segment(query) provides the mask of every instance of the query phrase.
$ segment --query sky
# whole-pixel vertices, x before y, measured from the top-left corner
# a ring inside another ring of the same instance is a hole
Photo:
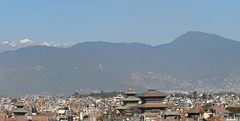
[[[74,43],[89,41],[125,42],[137,42],[155,45],[166,43],[173,41],[175,38],[188,31],[201,31],[221,35],[221,36],[235,40],[240,40],[240,1],[238,0],[157,0],[0,0],[0,41],[18,41],[26,38],[35,41],[75,42]]]

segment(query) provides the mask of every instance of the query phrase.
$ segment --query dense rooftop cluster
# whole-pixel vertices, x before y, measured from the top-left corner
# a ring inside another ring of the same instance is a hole
[[[156,120],[154,121],[163,120],[187,120],[191,121],[198,120],[228,120],[235,121],[240,115],[240,99],[238,94],[234,93],[211,93],[207,94],[194,92],[188,93],[185,92],[171,93],[160,92],[156,90],[151,90],[141,93],[137,93],[130,87],[126,92],[119,92],[97,93],[81,96],[75,92],[72,96],[22,96],[10,97],[4,96],[0,97],[0,120],[3,121],[97,121],[120,120],[118,121],[127,120],[131,121],[134,120],[139,121]]]

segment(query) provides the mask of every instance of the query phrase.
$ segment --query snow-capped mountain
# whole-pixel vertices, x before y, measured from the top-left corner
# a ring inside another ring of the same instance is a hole
[[[20,48],[29,46],[38,45],[53,47],[69,47],[75,44],[76,43],[66,42],[62,42],[46,41],[33,41],[30,39],[26,38],[18,41],[11,41],[7,40],[3,41],[0,41],[0,53],[4,51],[8,51],[15,50]]]

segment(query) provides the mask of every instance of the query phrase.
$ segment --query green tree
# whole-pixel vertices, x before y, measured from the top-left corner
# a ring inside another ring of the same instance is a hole
[[[226,110],[230,111],[230,115],[232,116],[237,113],[240,113],[240,108],[236,107],[227,107]]]

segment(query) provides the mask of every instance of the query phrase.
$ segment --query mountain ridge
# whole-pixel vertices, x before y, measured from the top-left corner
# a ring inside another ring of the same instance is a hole
[[[231,80],[228,84],[237,83],[231,87],[237,91],[240,84],[238,79],[240,70],[240,57],[238,53],[240,50],[240,42],[225,38],[214,34],[210,34],[202,32],[190,31],[177,38],[172,42],[155,46],[139,43],[116,43],[97,41],[99,42],[83,42],[67,48],[62,48],[42,46],[32,46],[19,49],[12,51],[4,52],[0,53],[0,91],[3,93],[13,92],[26,93],[33,92],[37,93],[46,91],[55,93],[68,92],[83,88],[88,88],[106,90],[122,89],[127,87],[132,86],[138,89],[155,88],[165,90],[202,90],[211,89],[215,91],[224,87],[226,80]],[[229,87],[227,90],[231,90]]]

